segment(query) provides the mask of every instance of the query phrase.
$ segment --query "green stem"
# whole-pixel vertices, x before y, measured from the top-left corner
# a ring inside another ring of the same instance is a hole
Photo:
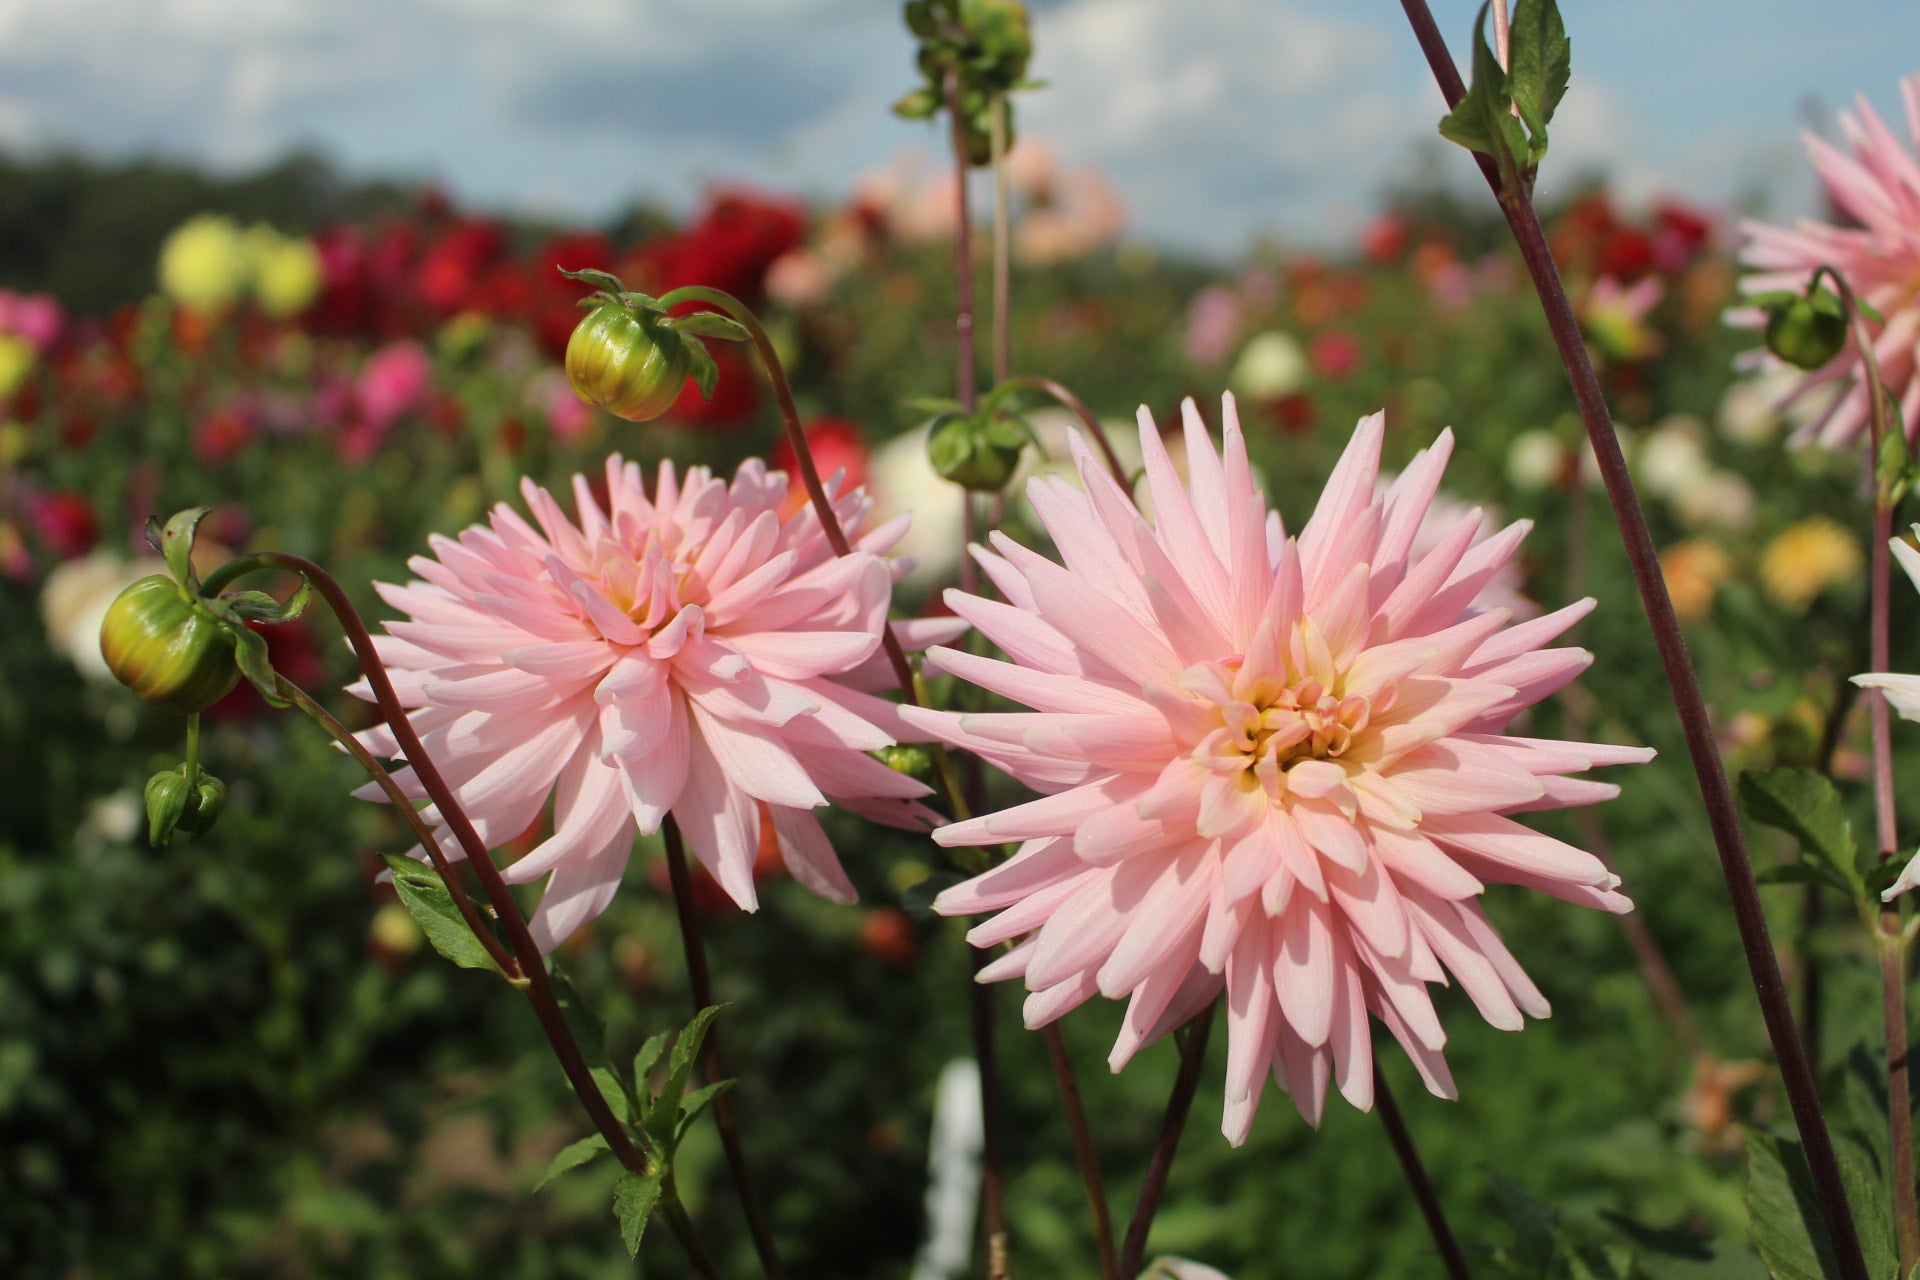
[[[1010,304],[1011,272],[1010,249],[1011,218],[1010,179],[1006,162],[1007,140],[1007,105],[1004,93],[994,92],[989,100],[991,162],[994,184],[993,260],[992,268],[994,333],[993,338],[993,368],[995,383],[1004,383],[1010,375]]]
[[[199,750],[201,723],[201,713],[195,712],[187,716],[185,764],[185,773],[189,790],[197,788],[200,780]]]

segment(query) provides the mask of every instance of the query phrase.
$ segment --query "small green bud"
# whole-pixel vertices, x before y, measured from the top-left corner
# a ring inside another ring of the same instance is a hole
[[[101,625],[100,642],[102,655],[113,674],[147,702],[187,715],[201,711],[229,693],[240,679],[230,627],[165,574],[153,574],[132,583],[110,605]]]
[[[1016,474],[1029,435],[1017,421],[997,415],[985,421],[954,414],[936,422],[928,440],[928,457],[937,474],[971,491],[990,493],[1002,491]]]
[[[219,818],[226,802],[226,789],[222,781],[202,770],[198,786],[194,789],[192,801],[178,823],[178,829],[189,835],[199,835],[210,829]]]
[[[149,826],[149,843],[155,847],[164,847],[170,843],[173,833],[185,815],[192,797],[192,789],[183,772],[177,769],[154,774],[147,783],[144,794]]]
[[[878,749],[874,754],[876,759],[891,769],[924,782],[930,782],[933,774],[932,755],[923,747],[905,744],[897,744]]]
[[[1024,78],[1033,52],[1033,44],[1027,7],[1018,0],[965,0],[961,7],[961,22],[982,52],[986,76],[995,87],[1007,90]]]
[[[1847,343],[1847,321],[1840,299],[1828,289],[1818,288],[1809,295],[1787,295],[1763,303],[1767,310],[1766,345],[1776,356],[1802,369],[1818,369],[1832,360]]]
[[[218,778],[198,769],[198,784],[189,781],[187,764],[156,774],[146,783],[145,798],[149,824],[149,841],[155,848],[168,846],[176,832],[195,837],[210,829],[220,816],[226,802],[226,788]]]

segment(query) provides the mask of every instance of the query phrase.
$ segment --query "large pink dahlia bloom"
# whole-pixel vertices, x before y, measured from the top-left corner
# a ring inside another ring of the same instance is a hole
[[[1842,112],[1839,119],[1851,155],[1812,133],[1805,136],[1810,159],[1833,208],[1859,225],[1840,226],[1803,219],[1789,229],[1748,220],[1741,225],[1748,238],[1740,257],[1751,273],[1741,280],[1745,293],[1803,289],[1814,268],[1828,264],[1844,274],[1857,294],[1880,312],[1886,323],[1868,325],[1883,381],[1899,401],[1910,435],[1920,424],[1920,162],[1863,98],[1857,101],[1858,117]],[[1816,439],[1830,446],[1845,445],[1865,433],[1870,416],[1860,350],[1850,335],[1847,345],[1827,364],[1806,374],[1788,400],[1798,399],[1828,387],[1834,400],[1797,433],[1797,439]],[[1920,74],[1902,81],[1901,94],[1909,131],[1920,141]],[[1730,312],[1732,322],[1758,327],[1765,318],[1756,310]]]
[[[982,979],[1025,978],[1027,1023],[1040,1026],[1097,994],[1130,1000],[1112,1068],[1226,992],[1230,1044],[1223,1132],[1243,1142],[1269,1073],[1316,1124],[1331,1083],[1362,1109],[1373,1097],[1369,1013],[1393,1032],[1435,1094],[1453,1095],[1428,985],[1454,976],[1490,1023],[1507,1029],[1550,1009],[1484,918],[1477,900],[1487,882],[1513,883],[1614,912],[1631,908],[1598,858],[1516,823],[1509,814],[1606,800],[1617,787],[1569,776],[1595,765],[1646,761],[1649,750],[1538,740],[1504,733],[1515,716],[1569,681],[1591,661],[1585,650],[1544,646],[1591,607],[1590,599],[1524,623],[1473,602],[1513,555],[1528,526],[1521,521],[1484,539],[1477,510],[1424,556],[1412,551],[1452,446],[1446,433],[1383,493],[1375,493],[1384,420],[1363,420],[1309,522],[1290,537],[1255,485],[1231,398],[1221,456],[1191,403],[1186,406],[1186,485],[1143,410],[1140,427],[1152,522],[1076,441],[1083,491],[1060,479],[1035,479],[1028,494],[1062,555],[1059,564],[998,535],[978,559],[1005,602],[949,592],[949,604],[1001,647],[1010,662],[934,648],[931,661],[1033,711],[963,715],[908,710],[909,719],[993,760],[1044,797],[935,832],[942,845],[1022,842],[1013,859],[941,895],[943,914],[999,912],[968,935],[980,947],[1019,940]]]
[[[835,557],[810,506],[782,521],[787,476],[750,459],[729,484],[696,466],[682,479],[664,462],[650,498],[638,466],[613,456],[606,464],[607,511],[579,475],[572,482],[579,521],[570,521],[550,493],[526,480],[521,491],[535,524],[504,504],[456,539],[433,538],[434,555],[409,561],[420,581],[377,588],[408,619],[389,623],[378,647],[425,746],[489,845],[521,834],[553,799],[553,834],[504,870],[510,883],[549,877],[531,927],[547,950],[604,910],[623,874],[635,833],[652,834],[670,812],[699,861],[742,908],[757,906],[753,872],[763,813],[770,815],[787,868],[812,891],[842,901],[855,894],[812,810],[829,801],[896,826],[932,825],[934,815],[915,801],[927,789],[865,754],[900,737],[899,707],[866,691],[890,680],[879,647],[891,595],[892,566],[880,556],[906,529],[904,516],[858,538],[853,555]],[[964,623],[893,623],[906,642],[953,637]],[[870,503],[857,491],[835,501],[842,527],[855,531]],[[384,725],[361,735],[372,749],[398,755]],[[397,775],[412,796],[423,795],[410,769]],[[460,850],[442,829],[450,856]]]

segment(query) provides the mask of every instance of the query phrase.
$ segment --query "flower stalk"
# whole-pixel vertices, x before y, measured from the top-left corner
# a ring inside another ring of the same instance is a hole
[[[492,860],[490,852],[414,730],[362,620],[339,583],[318,564],[288,553],[262,552],[233,559],[207,579],[202,590],[211,596],[239,577],[259,570],[277,570],[300,575],[321,595],[345,631],[385,721],[430,798],[461,845],[507,935],[512,953],[502,970],[529,1001],[571,1086],[610,1150],[628,1172],[645,1175],[652,1166],[651,1152],[643,1153],[599,1089],[567,1024],[542,956],[517,903]],[[683,1207],[670,1189],[663,1191],[660,1212],[697,1274],[708,1280],[720,1276]],[[423,842],[457,902],[460,894],[436,838]],[[471,903],[463,915],[472,927]],[[484,941],[487,931],[476,928],[476,936]]]
[[[728,1091],[716,1093],[709,1105],[720,1135],[725,1156],[764,1275],[770,1280],[783,1280],[785,1275],[769,1220],[761,1202],[733,1119]],[[662,833],[695,1014],[714,1005],[710,973],[693,906],[693,892],[682,835],[671,812],[663,820]],[[701,1065],[709,1084],[728,1078],[714,1027],[708,1026],[702,1043]]]
[[[1656,551],[1600,387],[1541,225],[1524,189],[1504,182],[1490,159],[1475,155],[1513,233],[1541,303],[1595,455],[1680,718],[1756,993],[1842,1274],[1849,1280],[1866,1280],[1867,1272],[1813,1075],[1797,1031],[1728,782],[1693,666],[1658,564]],[[1425,0],[1402,0],[1403,8],[1450,110],[1465,96],[1465,88]]]
[[[1385,1078],[1376,1065],[1374,1079],[1375,1102],[1382,1121],[1406,1179],[1442,1260],[1450,1280],[1470,1280],[1470,1273],[1463,1254],[1446,1218],[1442,1207]]]
[[[1164,1114],[1160,1132],[1119,1256],[1118,1273],[1123,1278],[1139,1273],[1148,1239],[1199,1081],[1217,1002],[1211,1002],[1176,1035],[1179,1045],[1180,1063]]]

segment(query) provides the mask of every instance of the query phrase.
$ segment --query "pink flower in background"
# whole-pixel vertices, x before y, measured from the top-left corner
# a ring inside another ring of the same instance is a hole
[[[782,520],[788,478],[751,459],[728,484],[697,466],[681,479],[667,462],[649,498],[638,466],[614,457],[607,461],[605,508],[581,476],[572,483],[579,516],[570,521],[549,492],[525,480],[521,490],[535,525],[503,503],[490,518],[409,563],[422,580],[378,590],[406,619],[389,623],[379,648],[427,748],[490,846],[521,834],[553,799],[553,834],[504,871],[510,883],[550,877],[531,926],[546,950],[604,911],[624,871],[635,833],[654,833],[670,811],[700,863],[742,908],[756,907],[753,871],[763,813],[769,815],[788,869],[812,891],[843,902],[855,894],[812,810],[832,800],[876,820],[902,826],[930,825],[934,816],[915,801],[927,788],[865,754],[901,736],[897,706],[867,692],[892,680],[878,647],[890,600],[892,567],[880,556],[907,527],[903,518],[857,538],[855,554],[836,559],[811,508]],[[964,623],[894,623],[904,643],[953,638]],[[870,504],[855,492],[835,502],[841,522],[852,537]],[[372,749],[397,754],[384,725],[361,735]],[[410,794],[423,795],[409,770],[401,773]]]
[[[1520,545],[1525,521],[1478,542],[1483,518],[1466,515],[1424,556],[1413,551],[1453,443],[1447,433],[1377,495],[1382,416],[1363,420],[1307,525],[1289,537],[1254,484],[1232,399],[1227,400],[1224,458],[1188,402],[1184,484],[1144,409],[1139,430],[1154,518],[1150,524],[1077,439],[1073,445],[1085,491],[1055,477],[1035,480],[1028,495],[1063,557],[1058,564],[999,535],[977,557],[1005,603],[949,591],[948,604],[1003,649],[1007,662],[936,648],[929,656],[944,669],[1034,710],[972,715],[906,710],[906,718],[996,762],[1044,798],[936,831],[944,846],[1022,841],[1014,859],[940,895],[943,914],[1000,913],[967,935],[977,947],[1017,940],[981,977],[1026,980],[1028,1025],[1045,1024],[1097,994],[1130,1000],[1111,1066],[1187,1021],[1225,990],[1230,1042],[1223,1132],[1243,1142],[1269,1074],[1316,1124],[1331,1084],[1362,1109],[1373,1101],[1370,1014],[1396,1036],[1433,1092],[1452,1097],[1442,1030],[1426,988],[1453,976],[1492,1025],[1511,1029],[1550,1010],[1483,916],[1478,899],[1488,883],[1513,883],[1616,913],[1631,908],[1598,858],[1517,823],[1510,814],[1607,800],[1618,788],[1570,776],[1596,765],[1646,761],[1651,751],[1508,736],[1509,721],[1577,676],[1591,655],[1546,644],[1590,609],[1590,599],[1515,626],[1504,609],[1472,606]]]
[[[1920,255],[1920,163],[1863,98],[1857,101],[1858,117],[1842,112],[1839,120],[1852,155],[1809,133],[1805,137],[1810,159],[1841,225],[1802,219],[1789,229],[1746,220],[1741,226],[1747,237],[1740,259],[1751,271],[1742,281],[1742,291],[1801,290],[1817,265],[1837,267],[1860,297],[1881,312],[1884,325],[1868,324],[1883,381],[1898,400],[1911,437],[1920,421]],[[1860,352],[1850,334],[1848,344],[1826,365],[1803,376],[1789,400],[1798,399],[1819,388],[1835,385],[1845,390],[1826,411],[1796,432],[1796,440],[1816,439],[1830,446],[1844,446],[1867,431],[1869,412]],[[1920,75],[1902,81],[1901,92],[1909,133],[1920,140]],[[1757,328],[1765,323],[1759,310],[1729,311],[1729,322]]]
[[[431,385],[433,369],[431,359],[419,344],[407,340],[383,346],[368,358],[358,377],[356,391],[360,412],[367,421],[383,431],[401,416],[423,405]]]
[[[47,294],[22,294],[0,289],[0,334],[12,334],[24,340],[38,353],[44,355],[58,340],[66,325],[66,315],[58,300]]]

